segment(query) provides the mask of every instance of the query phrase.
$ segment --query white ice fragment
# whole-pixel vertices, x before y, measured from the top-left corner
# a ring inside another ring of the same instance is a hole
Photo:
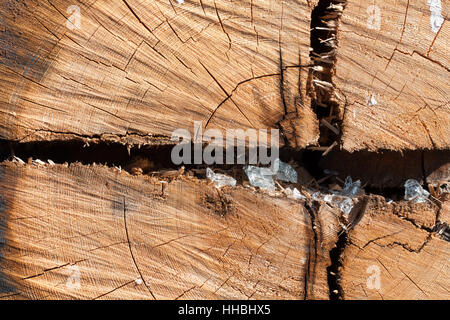
[[[331,10],[341,11],[341,13],[344,9],[343,5],[339,4],[330,4],[328,8],[326,9]]]
[[[214,182],[217,188],[220,188],[226,186],[235,186],[237,181],[233,178],[223,174],[219,174],[215,173],[209,168],[207,168],[206,171],[206,175],[208,179]]]
[[[183,4],[184,2],[184,0],[177,0],[175,1],[179,4]]]
[[[324,70],[325,69],[321,66],[316,66],[312,67],[313,70],[317,72],[323,72]]]
[[[285,190],[288,197],[291,198],[298,200],[302,200],[307,198],[306,197],[300,193],[298,189],[296,188],[293,189],[287,188]]]
[[[317,201],[321,200],[322,196],[320,192],[314,192],[312,195],[313,200]]]
[[[370,107],[374,106],[378,104],[377,100],[376,100],[374,95],[372,95],[368,102],[368,103]]]
[[[55,165],[55,163],[50,159],[48,159],[47,162],[51,165]]]
[[[327,195],[323,196],[323,200],[328,203],[333,203],[333,195],[329,194],[325,194]]]
[[[429,192],[422,188],[422,187],[419,183],[419,182],[413,179],[410,179],[406,181],[404,185],[405,189],[405,194],[404,199],[409,201],[413,201],[413,203],[422,203],[427,201],[430,194]]]
[[[344,186],[342,190],[339,194],[346,197],[354,198],[358,193],[361,187],[361,182],[362,181],[358,180],[355,182],[353,182],[351,177],[349,176],[345,179]]]
[[[336,196],[332,194],[325,194],[321,192],[316,192],[312,194],[312,198],[316,201],[321,201],[319,200],[326,202],[330,204],[335,204],[336,202]]]
[[[296,188],[294,188],[293,192],[293,196],[294,198],[299,200],[306,199],[306,197],[300,193],[298,189]]]
[[[25,164],[25,162],[23,160],[16,156],[13,157],[13,162],[17,162],[21,164]]]
[[[337,194],[323,194],[320,192],[317,192],[313,193],[312,198],[317,201],[322,200],[334,206],[335,206],[339,207],[341,211],[345,214],[349,214],[353,207],[353,201],[350,197],[344,196]]]
[[[214,180],[215,176],[215,173],[209,168],[207,168],[206,171],[206,177],[211,180]]]
[[[37,160],[33,160],[32,163],[32,164],[37,165],[45,165],[45,163],[39,159],[35,159]]]
[[[339,207],[340,209],[343,213],[348,215],[351,211],[353,207],[353,202],[351,198],[346,197],[340,202],[339,203]]]
[[[246,166],[244,170],[248,178],[251,185],[263,189],[274,190],[275,186],[273,178],[273,173],[271,169],[272,168],[262,168],[249,165],[247,166]]]
[[[288,164],[283,162],[279,159],[276,159],[274,164],[275,168],[278,168],[277,175],[277,180],[279,180],[292,183],[297,183],[297,172]]]
[[[432,31],[432,32],[437,33],[440,29],[444,21],[444,19],[441,12],[442,10],[441,0],[427,0],[427,3],[430,7],[431,16],[430,17],[430,24]]]

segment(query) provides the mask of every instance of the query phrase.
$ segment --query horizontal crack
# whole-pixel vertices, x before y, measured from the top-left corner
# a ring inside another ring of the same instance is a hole
[[[52,138],[49,142],[60,140],[69,140],[78,139],[87,142],[105,142],[112,141],[110,142],[120,141],[124,144],[128,144],[131,146],[137,145],[133,143],[126,140],[129,138],[144,138],[148,140],[147,144],[151,145],[153,144],[160,144],[162,143],[173,144],[168,136],[156,134],[147,134],[135,132],[126,132],[125,134],[111,133],[92,134],[92,135],[76,133],[76,132],[63,131],[59,131],[46,129],[34,129],[24,128],[32,131],[32,133],[20,138],[7,140],[7,141],[20,143],[21,142],[39,142],[44,140],[34,140],[30,138],[32,136],[38,133],[45,133],[57,136]]]

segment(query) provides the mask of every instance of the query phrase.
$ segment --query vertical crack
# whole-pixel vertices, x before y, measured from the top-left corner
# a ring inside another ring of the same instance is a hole
[[[284,112],[285,116],[288,112],[286,100],[285,95],[284,76],[284,68],[283,63],[282,50],[280,45],[279,52],[279,60],[280,80],[280,94],[284,110]]]
[[[308,79],[308,92],[311,97],[312,103],[312,107],[318,118],[320,127],[320,137],[319,141],[320,145],[325,146],[331,145],[340,139],[340,128],[343,115],[343,111],[335,98],[335,88],[333,82],[333,76],[335,73],[335,68],[338,42],[337,33],[339,21],[346,4],[347,0],[320,0],[316,7],[313,9],[311,19],[311,35],[310,33],[311,48],[310,57],[313,64]]]
[[[348,241],[348,234],[346,230],[341,230],[335,247],[330,251],[330,255],[331,265],[327,269],[327,277],[329,289],[329,296],[330,300],[344,300],[344,293],[340,282],[341,280],[342,259],[342,255],[347,245]]]
[[[157,300],[153,293],[152,291],[146,282],[139,267],[138,266],[132,250],[127,224],[126,213],[126,201],[124,196],[123,201],[123,209],[124,225],[128,244],[131,256],[132,259],[136,269],[138,272],[144,284],[153,298],[153,299]]]
[[[311,230],[313,233],[313,243],[309,245],[308,255],[306,264],[307,266],[304,279],[304,300],[308,299],[309,294],[313,292],[313,286],[315,278],[316,271],[317,257],[317,253],[319,242],[317,231],[316,222],[316,216],[318,211],[317,202],[310,203],[309,201],[305,203],[305,207],[309,215],[311,224]]]
[[[337,59],[337,48],[338,44],[337,33],[339,21],[347,2],[346,0],[320,0],[312,12],[311,21],[310,48],[311,46],[310,58],[312,62],[312,66],[309,72],[307,87],[307,92],[311,98],[311,106],[316,114],[319,121],[320,135],[319,144],[327,148],[324,155],[337,145],[341,137],[341,124],[343,117],[343,111],[336,99],[335,87],[333,83],[333,77],[335,73],[335,67]],[[342,258],[343,253],[348,241],[348,235],[347,230],[343,229],[340,231],[336,245],[330,252],[331,265],[327,269],[327,278],[329,289],[329,296],[330,300],[340,300],[344,299],[344,294],[340,282],[341,278]]]

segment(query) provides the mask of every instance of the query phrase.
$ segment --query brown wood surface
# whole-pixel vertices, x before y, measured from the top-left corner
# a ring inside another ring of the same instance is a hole
[[[342,16],[338,34],[339,44],[336,67],[335,85],[345,105],[342,142],[343,148],[350,151],[387,149],[394,150],[433,149],[448,149],[450,140],[450,88],[448,79],[450,61],[448,51],[450,30],[448,21],[450,8],[447,1],[442,1],[442,15],[445,21],[437,33],[432,32],[430,25],[430,7],[426,1],[413,0],[363,1],[349,0]],[[374,5],[380,9],[380,29],[370,29],[368,25],[372,14],[367,12],[367,8]],[[377,103],[371,107],[368,102],[373,95]]]
[[[257,128],[278,128],[278,123],[284,119],[285,111],[280,92],[281,73],[285,73],[283,89],[288,112],[295,113],[300,90],[305,97],[305,85],[308,69],[300,75],[299,64],[308,64],[309,46],[309,24],[311,9],[306,2],[278,1],[185,1],[181,6],[173,1],[86,1],[79,5],[81,12],[81,29],[69,30],[66,26],[68,1],[26,1],[26,6],[18,0],[3,6],[4,18],[3,40],[8,47],[0,65],[1,76],[4,82],[0,96],[2,107],[0,136],[12,140],[28,141],[101,136],[106,140],[121,140],[131,144],[152,143],[159,137],[170,137],[173,130],[178,128],[189,129],[193,135],[193,121],[202,121],[204,128]],[[297,126],[296,142],[300,148],[317,141],[317,128],[313,125],[315,116],[306,110],[307,119],[293,120],[284,127],[292,132],[292,126]],[[299,82],[304,82],[301,90]]]
[[[82,20],[79,30],[67,28],[69,0],[0,1],[0,142],[23,143],[84,140],[93,144],[100,141],[119,142],[131,146],[168,144],[173,130],[181,128],[193,132],[194,121],[201,121],[204,129],[281,129],[280,145],[300,149],[315,147],[330,152],[320,141],[336,142],[335,147],[348,153],[329,153],[330,168],[353,167],[371,187],[401,188],[409,172],[431,188],[449,181],[448,151],[450,142],[449,113],[448,2],[442,1],[443,26],[436,34],[430,30],[430,8],[425,0],[347,1],[337,22],[337,48],[331,68],[323,75],[310,55],[312,14],[316,5],[327,1],[287,0],[185,0],[182,5],[172,0],[78,1]],[[9,299],[330,299],[449,299],[450,284],[448,259],[450,246],[437,228],[450,221],[449,196],[434,194],[424,205],[399,201],[388,203],[383,196],[361,195],[349,217],[322,201],[296,201],[279,194],[275,196],[243,186],[218,190],[208,181],[183,174],[169,180],[145,175],[133,176],[118,167],[82,164],[58,165],[21,164],[9,158],[0,164],[0,298]],[[330,95],[325,103],[336,103],[331,140],[322,136],[325,125],[316,102],[321,92],[313,81],[330,77]],[[380,30],[368,28],[368,6],[379,6],[381,18]],[[367,284],[373,270],[379,270],[379,288]],[[311,179],[295,186],[302,190],[315,184]],[[375,160],[369,164],[361,160],[366,156]],[[384,150],[399,151],[386,156]],[[369,105],[372,95],[378,103]]]
[[[450,267],[449,263],[450,247],[448,243],[431,232],[438,216],[439,209],[436,205],[426,204],[407,205],[403,204],[387,204],[380,198],[371,200],[368,206],[367,212],[356,226],[349,234],[349,245],[345,248],[343,256],[342,288],[346,299],[449,299],[450,280],[448,271]],[[368,278],[374,271],[379,273],[379,287],[371,285],[367,286]],[[448,208],[444,208],[445,214],[448,215]]]
[[[336,245],[342,219],[338,210],[322,202],[306,203],[256,192],[242,187],[218,190],[210,183],[183,175],[170,183],[162,183],[160,179],[142,176],[136,177],[117,169],[98,166],[29,165],[5,162],[1,167],[2,176],[1,193],[4,198],[1,272],[2,298],[53,299],[236,299],[329,299],[327,267],[331,266],[330,252]],[[414,205],[406,202],[388,204],[379,196],[359,197],[350,218],[356,225],[349,228],[348,243],[343,249],[340,270],[342,291],[345,299],[441,299],[449,296],[448,259],[450,246],[432,230],[438,220],[448,223],[448,204],[440,209],[432,203]],[[367,288],[367,268],[374,265],[381,268],[381,287],[378,291]],[[68,285],[75,269],[79,272],[79,288]]]
[[[305,296],[305,278],[308,282],[310,294],[323,299],[328,297],[326,274],[322,268],[314,275],[306,276],[309,263],[312,271],[317,261],[325,261],[323,265],[329,264],[328,250],[318,250],[319,257],[315,257],[316,245],[312,242],[313,234],[310,216],[301,203],[292,200],[275,198],[255,193],[241,187],[220,192],[211,184],[194,179],[185,178],[169,183],[163,191],[160,181],[154,178],[129,176],[126,172],[100,166],[86,167],[81,165],[36,167],[10,163],[0,167],[3,173],[1,191],[6,201],[4,241],[1,270],[4,278],[11,284],[12,292],[27,298],[38,299],[84,298],[127,299],[299,299]],[[71,268],[75,264],[80,270],[80,288],[72,291],[66,286]],[[139,286],[135,280],[143,278],[143,283]]]

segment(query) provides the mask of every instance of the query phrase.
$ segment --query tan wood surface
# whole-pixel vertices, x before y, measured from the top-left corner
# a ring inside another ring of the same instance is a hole
[[[448,153],[450,138],[448,2],[442,1],[443,24],[436,33],[430,27],[430,4],[419,0],[333,1],[334,12],[321,13],[322,22],[332,27],[329,36],[337,36],[330,53],[315,54],[311,44],[311,24],[322,1],[292,0],[186,0],[181,5],[173,0],[93,0],[76,2],[81,17],[79,29],[67,24],[74,14],[67,9],[75,3],[65,0],[0,2],[0,142],[71,141],[81,139],[94,144],[99,141],[118,142],[131,146],[168,144],[174,129],[188,129],[193,137],[194,121],[200,121],[204,129],[281,129],[280,145],[298,149],[315,147],[324,153],[344,148],[349,154],[329,153],[330,168],[357,167],[366,184],[399,189],[410,172],[435,186],[449,181]],[[241,186],[219,190],[209,182],[183,174],[170,181],[144,175],[133,176],[121,169],[97,165],[28,165],[6,160],[0,164],[0,298],[10,299],[328,299],[336,296],[347,299],[449,299],[449,244],[438,230],[450,217],[448,194],[436,196],[423,205],[398,201],[390,204],[374,194],[359,197],[350,217],[343,216],[337,208],[322,202],[292,200]],[[375,5],[380,9],[380,27],[373,27],[374,19]],[[375,158],[368,173],[365,168],[364,155]],[[373,271],[379,271],[379,286],[373,281]],[[381,150],[399,151],[384,156]],[[320,115],[332,105],[329,116]],[[390,175],[384,175],[385,167],[391,168]]]

